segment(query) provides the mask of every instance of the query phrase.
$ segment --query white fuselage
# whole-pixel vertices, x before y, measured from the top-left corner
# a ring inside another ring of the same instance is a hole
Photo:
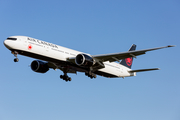
[[[8,40],[8,39],[4,41],[4,45],[9,49],[12,51],[19,51],[18,54],[20,54],[38,59],[44,60],[45,61],[54,63],[56,60],[56,63],[67,62],[68,62],[68,58],[76,57],[77,55],[83,53],[81,52],[67,48],[61,46],[46,42],[36,39],[24,36],[11,36],[17,38],[17,40]],[[99,75],[103,76],[104,75],[100,73],[108,74],[112,75],[116,77],[122,77],[135,76],[136,74],[137,73],[133,73],[127,72],[132,69],[130,69],[122,65],[115,62],[103,62],[103,63],[105,66],[105,68],[99,69],[98,70]],[[78,67],[76,64],[77,69],[78,71]],[[107,75],[106,77],[108,77]],[[24,54],[25,53],[27,54]]]

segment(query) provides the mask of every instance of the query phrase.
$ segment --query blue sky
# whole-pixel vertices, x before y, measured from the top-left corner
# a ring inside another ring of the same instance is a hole
[[[180,27],[180,1],[176,0],[153,0],[149,1],[139,0],[134,1],[132,0],[127,1],[117,0],[70,0],[66,1],[58,0],[45,1],[41,0],[32,1],[16,0],[0,0],[0,36],[1,44],[0,51],[1,57],[0,68],[0,120],[57,120],[61,119],[66,120],[122,120],[180,120],[180,81],[179,77]],[[29,66],[34,59],[18,55],[20,60],[17,64],[13,62],[14,57],[9,50],[4,47],[3,42],[6,38],[15,35],[21,35],[28,36],[56,44],[95,55],[100,54],[113,53],[127,51],[132,44],[137,44],[137,49],[142,49],[170,45],[176,45],[176,47],[149,52],[145,55],[137,57],[133,63],[132,69],[151,68],[158,67],[162,69],[157,71],[138,73],[136,77],[110,79],[98,76],[97,79],[92,80],[81,73],[68,75],[72,77],[72,81],[67,83],[58,77],[63,73],[57,69],[57,71],[51,70],[44,74],[34,73]]]

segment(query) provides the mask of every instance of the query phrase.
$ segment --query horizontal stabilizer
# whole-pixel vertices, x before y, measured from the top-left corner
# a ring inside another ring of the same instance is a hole
[[[158,68],[153,68],[149,69],[145,69],[133,70],[127,71],[131,73],[136,72],[142,72],[155,70],[161,70]]]

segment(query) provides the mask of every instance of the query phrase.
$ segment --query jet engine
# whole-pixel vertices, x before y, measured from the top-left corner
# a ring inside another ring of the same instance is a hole
[[[75,59],[75,63],[80,66],[86,67],[90,67],[94,65],[95,64],[95,60],[91,57],[89,55],[83,54],[78,54]]]
[[[49,68],[47,64],[47,63],[37,60],[34,60],[31,64],[31,69],[35,72],[42,73],[46,73],[49,69]]]

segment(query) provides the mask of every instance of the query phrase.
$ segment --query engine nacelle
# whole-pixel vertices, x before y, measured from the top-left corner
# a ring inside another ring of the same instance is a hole
[[[94,65],[95,63],[94,59],[91,57],[85,54],[78,54],[75,59],[76,64],[80,66],[86,67],[90,67]]]
[[[49,69],[49,68],[47,64],[47,63],[37,60],[34,60],[31,64],[31,69],[35,72],[42,73],[46,73]]]

